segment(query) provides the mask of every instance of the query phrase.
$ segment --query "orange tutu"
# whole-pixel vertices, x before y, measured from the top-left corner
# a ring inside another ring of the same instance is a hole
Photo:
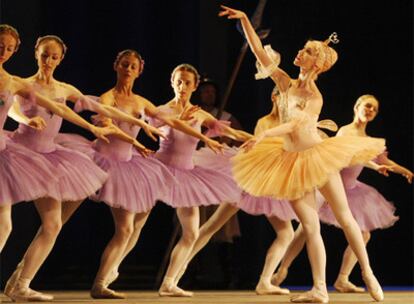
[[[247,153],[241,151],[231,159],[232,163],[232,170],[235,180],[242,189],[255,196],[269,196],[279,199],[294,200],[303,197],[305,193],[321,187],[328,181],[329,175],[342,169],[357,164],[361,164],[373,159],[385,150],[385,140],[378,138],[351,136],[341,136],[328,138],[306,150],[298,151],[284,151],[282,138],[266,138]]]

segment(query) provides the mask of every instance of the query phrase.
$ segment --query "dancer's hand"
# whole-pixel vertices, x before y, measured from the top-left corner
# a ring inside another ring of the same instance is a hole
[[[207,146],[216,153],[222,153],[222,151],[224,148],[224,146],[220,143],[215,140],[208,138],[204,141]]]
[[[389,171],[393,172],[394,170],[393,171],[393,166],[383,165],[379,165],[376,169],[377,172],[383,175],[388,177],[389,175],[388,171]]]
[[[220,6],[222,10],[220,11],[218,15],[219,17],[223,17],[227,16],[227,19],[241,19],[246,17],[246,15],[244,12],[237,10],[231,8],[223,5]]]
[[[157,141],[157,138],[154,136],[156,135],[165,139],[165,136],[162,131],[157,128],[154,127],[148,124],[144,124],[142,127],[142,128],[144,131],[152,140]]]
[[[114,130],[112,126],[98,127],[94,126],[91,128],[91,132],[98,138],[108,143],[110,142],[108,138],[105,136],[109,135],[113,135],[117,133],[117,130]]]
[[[43,130],[46,126],[46,122],[45,121],[42,117],[38,116],[36,116],[32,118],[29,118],[28,125],[29,126],[39,131]]]
[[[244,152],[248,152],[251,150],[260,142],[265,138],[265,132],[262,132],[262,133],[248,140],[241,145],[241,149],[245,150],[244,151]]]
[[[154,151],[145,147],[145,146],[135,139],[134,140],[133,145],[138,152],[144,157],[146,158],[147,157],[154,153]]]
[[[192,106],[185,108],[181,114],[179,118],[181,120],[188,121],[193,119],[194,117],[194,113],[200,110],[200,107],[198,106]]]
[[[410,183],[412,183],[413,174],[414,173],[409,170],[404,168],[401,174],[407,179],[408,183],[412,184]]]

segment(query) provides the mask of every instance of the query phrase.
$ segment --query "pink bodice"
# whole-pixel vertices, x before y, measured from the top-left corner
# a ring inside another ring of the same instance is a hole
[[[345,188],[347,189],[351,189],[355,187],[357,183],[357,179],[364,167],[361,165],[358,165],[346,168],[345,168],[340,172],[343,182]]]
[[[22,113],[28,117],[31,118],[38,116],[42,117],[46,121],[46,126],[43,130],[39,131],[24,124],[19,124],[18,128],[14,136],[15,139],[23,143],[27,146],[39,152],[50,152],[55,150],[55,145],[54,140],[57,135],[58,134],[62,124],[62,118],[49,110],[36,104],[34,100],[17,97]],[[67,101],[62,97],[54,98],[54,100],[59,103],[64,103]]]
[[[132,155],[133,148],[132,144],[128,143],[117,138],[113,136],[107,136],[111,143],[107,143],[99,139],[96,142],[95,146],[96,150],[105,155],[112,158],[123,161],[127,161],[131,159]],[[136,138],[141,128],[138,126],[134,125],[124,122],[117,122],[113,121],[119,128],[132,137]]]
[[[164,126],[162,129],[167,138],[163,139],[160,139],[160,147],[156,154],[156,157],[166,164],[172,166],[183,169],[190,169],[194,168],[193,160],[193,155],[197,147],[199,139],[172,128],[168,126]],[[201,124],[199,122],[195,122],[191,125],[194,129],[200,132],[201,128]]]

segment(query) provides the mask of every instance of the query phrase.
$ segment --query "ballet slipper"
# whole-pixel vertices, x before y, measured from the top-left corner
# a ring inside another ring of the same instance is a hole
[[[107,281],[105,283],[104,287],[107,287],[115,281],[119,276],[119,272],[115,270],[112,270],[108,276]]]
[[[288,274],[288,269],[284,268],[279,268],[279,270],[272,276],[271,280],[271,284],[275,286],[280,286],[282,283],[286,278]]]
[[[300,295],[298,295],[291,297],[290,301],[294,303],[328,303],[329,301],[329,297],[327,293],[319,290],[313,289],[312,290]]]
[[[335,282],[334,285],[334,287],[338,292],[343,293],[361,293],[365,292],[365,289],[361,287],[359,287],[347,280],[338,278]]]
[[[257,295],[286,295],[290,293],[289,289],[286,288],[282,288],[278,286],[274,286],[270,284],[267,286],[264,284],[259,283],[256,287],[255,291]]]
[[[329,302],[329,298],[327,290],[325,281],[319,280],[314,283],[314,286],[311,290],[300,295],[294,296],[290,299],[291,302],[296,303],[327,303]]]
[[[178,287],[178,286],[164,284],[160,287],[159,292],[159,296],[162,297],[193,297],[194,293],[192,292],[186,291]]]
[[[384,295],[381,287],[379,283],[374,275],[370,270],[370,272],[366,272],[362,271],[362,277],[371,296],[375,301],[379,302],[384,300]]]
[[[46,302],[51,301],[54,299],[53,295],[43,293],[35,291],[30,288],[26,287],[27,288],[21,288],[17,285],[13,290],[8,296],[15,302]]]
[[[125,299],[126,297],[127,296],[123,293],[120,293],[100,285],[96,286],[93,286],[90,292],[91,297],[95,299]]]
[[[9,297],[13,292],[16,286],[18,280],[21,274],[23,267],[23,262],[20,262],[10,278],[8,280],[5,286],[4,290],[4,294]]]

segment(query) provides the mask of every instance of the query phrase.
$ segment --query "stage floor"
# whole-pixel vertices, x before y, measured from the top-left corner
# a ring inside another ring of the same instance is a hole
[[[184,303],[223,304],[235,304],[239,303],[248,304],[266,304],[289,303],[289,296],[257,296],[254,292],[248,291],[202,291],[196,292],[194,298],[183,298],[159,297],[157,293],[153,291],[126,291],[128,299],[122,300],[94,300],[90,298],[88,292],[84,291],[51,291],[56,300],[47,303],[68,304],[82,303],[81,304],[123,303],[127,304],[132,303],[138,304],[145,303],[157,304],[164,303]],[[373,303],[371,298],[367,293],[361,294],[341,294],[334,292],[330,292],[330,304],[337,304]],[[414,303],[414,291],[390,291],[385,293],[385,301],[380,303],[387,304],[407,304]],[[12,303],[11,300],[3,295],[0,295],[1,303]],[[291,295],[299,293],[295,291]]]

